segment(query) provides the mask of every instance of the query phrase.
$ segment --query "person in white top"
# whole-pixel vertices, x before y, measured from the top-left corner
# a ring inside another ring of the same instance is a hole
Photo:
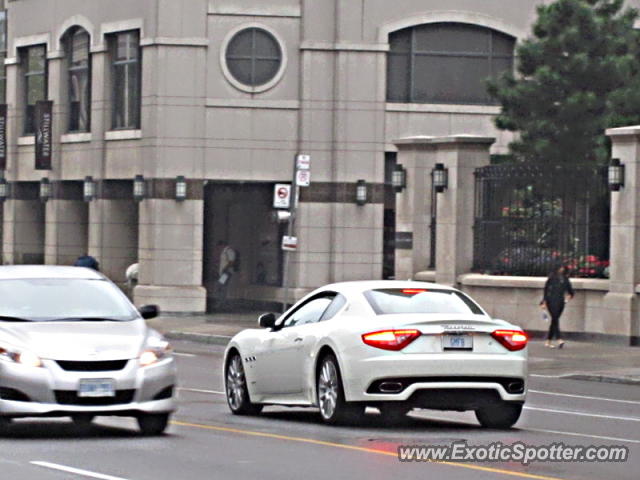
[[[216,305],[216,309],[218,310],[223,306],[226,301],[228,285],[229,285],[236,266],[237,254],[235,250],[224,241],[220,240],[217,245],[217,250],[219,251],[218,278],[215,289]]]

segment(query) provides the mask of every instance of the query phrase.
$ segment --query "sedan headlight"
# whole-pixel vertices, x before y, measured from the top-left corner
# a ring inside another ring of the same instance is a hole
[[[168,341],[161,335],[154,331],[151,332],[146,341],[139,358],[140,365],[144,367],[154,364],[171,353],[172,349]]]
[[[0,361],[14,363],[30,367],[42,367],[42,359],[34,353],[28,350],[5,346],[0,346]]]

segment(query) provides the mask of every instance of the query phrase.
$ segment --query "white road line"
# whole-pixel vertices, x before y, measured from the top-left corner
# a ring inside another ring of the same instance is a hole
[[[525,405],[523,408],[527,410],[537,411],[570,415],[591,417],[596,418],[601,418],[613,420],[617,420],[632,421],[640,422],[640,418],[636,417],[629,417],[617,416],[598,414],[593,414],[589,413],[566,410],[543,408],[537,407],[533,407]]]
[[[41,461],[30,461],[31,464],[46,468],[62,471],[70,473],[81,476],[103,480],[128,480],[121,477],[112,476],[79,469],[62,465]]]
[[[174,350],[173,355],[185,357],[194,357],[198,356],[195,354],[191,354],[187,353],[175,352]]]
[[[550,375],[534,374],[530,374],[527,376],[531,377],[546,378],[561,378],[557,375]]]
[[[612,402],[640,405],[640,401],[623,400],[600,397],[581,395],[552,392],[544,391],[529,389],[528,392],[533,393],[554,396],[558,396],[576,398],[580,398],[592,400],[596,400]]]
[[[640,440],[629,439],[614,437],[603,436],[577,433],[552,430],[540,429],[526,428],[522,428],[523,431],[529,431],[543,433],[549,433],[561,435],[582,437],[593,438],[603,440],[617,441],[621,442],[632,443],[636,443],[640,444]]]
[[[178,390],[199,393],[213,394],[220,395],[225,395],[225,391],[218,391],[201,389],[189,388],[178,388]]]

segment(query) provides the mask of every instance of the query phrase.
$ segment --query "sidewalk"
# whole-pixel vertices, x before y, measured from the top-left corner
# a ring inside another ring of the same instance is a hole
[[[628,384],[640,386],[640,347],[631,347],[582,341],[569,341],[563,349],[551,349],[544,347],[543,340],[533,340],[529,343],[529,373],[562,378]],[[258,328],[257,319],[261,312],[244,312],[242,313],[225,313],[191,316],[163,316],[148,321],[149,325],[171,339],[193,341],[210,344],[226,345],[232,336],[245,328]]]

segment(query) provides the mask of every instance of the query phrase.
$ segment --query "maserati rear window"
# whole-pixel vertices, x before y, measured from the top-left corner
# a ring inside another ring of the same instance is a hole
[[[480,307],[467,296],[459,292],[446,290],[415,288],[407,288],[403,289],[379,289],[367,291],[364,295],[377,315],[394,314],[466,314],[485,315]]]

